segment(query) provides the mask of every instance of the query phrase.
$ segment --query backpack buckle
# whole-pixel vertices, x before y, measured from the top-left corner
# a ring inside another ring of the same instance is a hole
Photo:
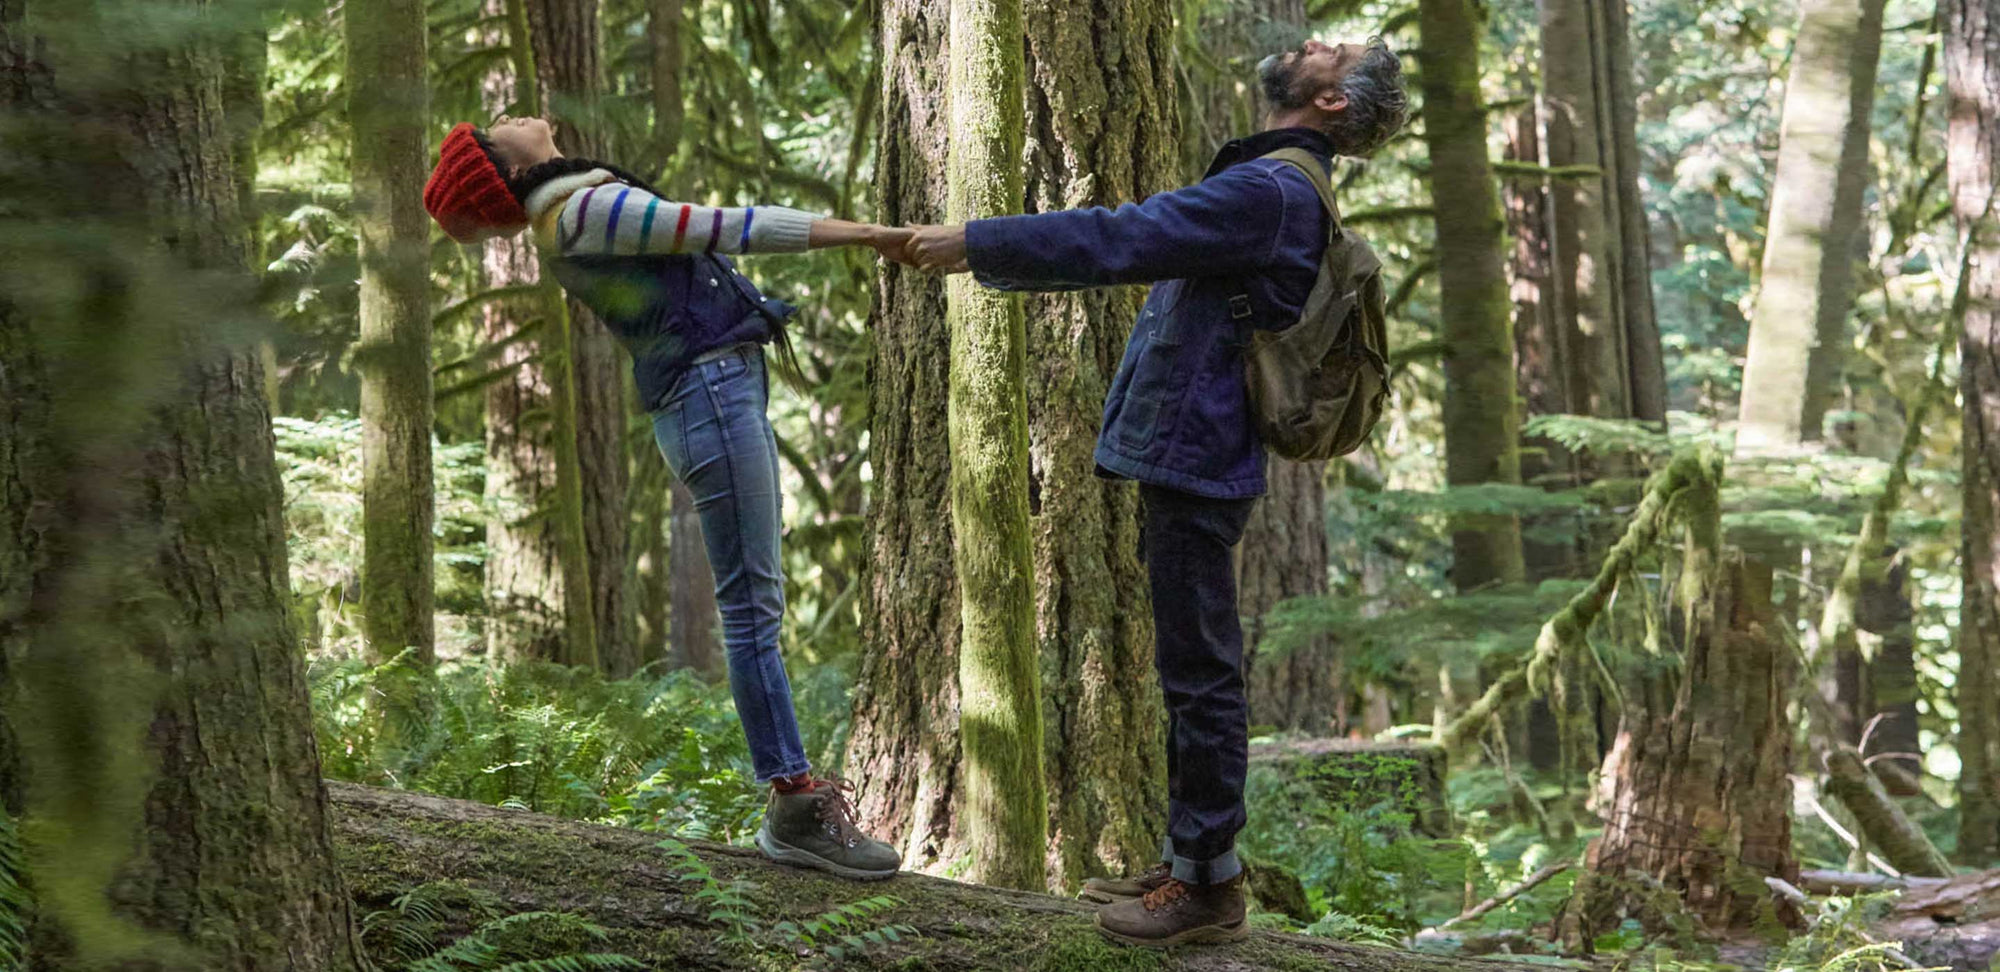
[[[1229,298],[1229,304],[1232,320],[1242,320],[1251,317],[1253,312],[1249,294],[1238,294]]]

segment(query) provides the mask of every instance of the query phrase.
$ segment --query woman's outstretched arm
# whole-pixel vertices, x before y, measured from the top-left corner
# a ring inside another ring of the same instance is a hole
[[[781,206],[714,207],[663,200],[643,189],[613,181],[574,192],[564,204],[554,229],[563,255],[656,255],[710,252],[740,254],[795,252],[830,246],[870,245],[890,256],[908,236],[901,231],[825,217]]]

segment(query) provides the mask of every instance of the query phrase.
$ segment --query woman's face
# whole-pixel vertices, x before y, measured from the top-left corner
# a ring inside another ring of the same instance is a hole
[[[487,130],[487,134],[494,147],[495,153],[509,170],[510,175],[560,155],[553,141],[551,126],[546,120],[534,117],[517,118],[502,114]]]

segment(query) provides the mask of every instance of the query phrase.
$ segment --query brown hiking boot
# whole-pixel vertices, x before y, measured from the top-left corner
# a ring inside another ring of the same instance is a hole
[[[1079,899],[1102,904],[1110,904],[1141,897],[1162,885],[1171,878],[1171,865],[1165,862],[1159,862],[1138,875],[1116,878],[1092,878],[1087,880],[1078,894]]]
[[[1100,907],[1096,921],[1099,932],[1111,941],[1143,947],[1160,948],[1184,944],[1230,942],[1249,935],[1242,875],[1220,884],[1193,885],[1169,877],[1162,885],[1139,898]]]
[[[893,848],[862,833],[855,824],[853,808],[844,794],[853,790],[852,782],[829,777],[813,779],[809,786],[790,793],[773,790],[762,827],[756,835],[756,844],[773,861],[818,869],[852,880],[880,880],[897,874],[901,857]]]

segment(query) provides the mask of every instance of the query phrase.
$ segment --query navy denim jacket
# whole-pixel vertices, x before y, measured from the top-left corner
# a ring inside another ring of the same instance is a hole
[[[716,254],[564,257],[547,261],[561,286],[597,314],[631,354],[640,411],[659,409],[696,356],[735,343],[772,341],[781,322],[796,312],[786,302],[762,295],[725,255]]]
[[[1106,400],[1095,460],[1100,473],[1208,497],[1233,499],[1257,497],[1266,491],[1264,448],[1252,422],[1245,380],[1244,351],[1254,329],[1281,330],[1297,322],[1326,244],[1325,210],[1305,175],[1286,165],[1255,157],[1294,145],[1330,161],[1330,143],[1319,131],[1295,128],[1270,131],[1226,144],[1201,183],[1111,210],[1102,207],[973,221],[966,228],[967,262],[981,284],[1002,290],[1058,290],[1153,282]]]

